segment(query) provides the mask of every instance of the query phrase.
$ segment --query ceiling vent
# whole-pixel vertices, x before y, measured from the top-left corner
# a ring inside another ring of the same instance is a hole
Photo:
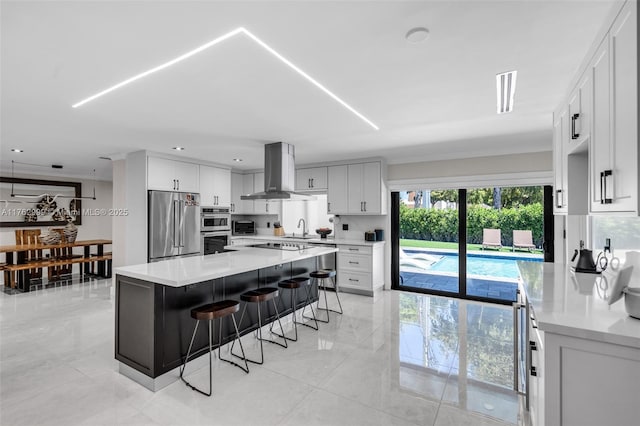
[[[516,82],[517,71],[508,71],[510,72],[501,73],[496,75],[497,105],[497,113],[500,114],[511,112],[513,109],[513,104]]]

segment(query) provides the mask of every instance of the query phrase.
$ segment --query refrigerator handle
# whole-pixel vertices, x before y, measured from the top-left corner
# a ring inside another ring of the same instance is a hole
[[[173,235],[173,247],[179,247],[180,245],[179,212],[179,207],[180,201],[174,199],[173,204],[173,219],[174,224]]]
[[[180,222],[180,247],[184,247],[184,226],[185,226],[182,219],[183,219],[183,213],[185,206],[186,208],[186,203],[183,201],[179,201]]]

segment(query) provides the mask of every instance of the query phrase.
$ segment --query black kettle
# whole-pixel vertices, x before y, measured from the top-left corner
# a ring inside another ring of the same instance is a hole
[[[586,273],[593,273],[598,274],[606,269],[607,265],[607,259],[602,252],[598,255],[597,263],[593,258],[593,254],[592,250],[584,249],[584,243],[581,239],[580,244],[580,250],[576,249],[573,256],[571,261],[574,262],[579,253],[579,257],[575,267],[575,272]],[[601,270],[598,270],[596,263],[600,264]]]

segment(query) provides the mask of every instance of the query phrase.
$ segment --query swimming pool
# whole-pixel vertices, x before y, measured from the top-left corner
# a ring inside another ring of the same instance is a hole
[[[476,254],[467,254],[467,274],[481,276],[516,279],[519,277],[519,271],[516,264],[516,260],[521,260],[538,262],[542,262],[543,258],[527,257],[503,256]],[[453,253],[431,252],[404,249],[406,254],[425,253],[436,256],[443,256],[440,260],[433,264],[428,270],[432,271],[455,273],[458,273],[458,255]]]

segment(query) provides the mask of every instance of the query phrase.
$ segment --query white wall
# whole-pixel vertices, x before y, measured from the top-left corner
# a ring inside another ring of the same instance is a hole
[[[510,173],[535,172],[551,172],[553,168],[552,155],[551,151],[533,153],[493,156],[426,162],[395,164],[388,165],[388,181],[409,179],[432,178],[452,178],[461,176],[492,175]]]

